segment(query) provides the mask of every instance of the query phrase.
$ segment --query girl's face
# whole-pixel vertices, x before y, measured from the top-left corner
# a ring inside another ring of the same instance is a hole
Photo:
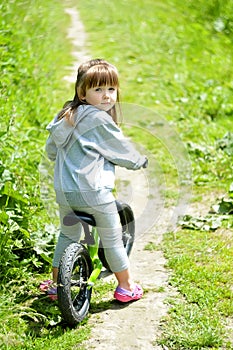
[[[101,110],[108,111],[114,106],[117,100],[117,87],[113,86],[106,85],[104,86],[99,86],[88,89],[87,88],[86,94],[85,96],[81,96],[81,99],[86,101],[87,103],[96,107]]]

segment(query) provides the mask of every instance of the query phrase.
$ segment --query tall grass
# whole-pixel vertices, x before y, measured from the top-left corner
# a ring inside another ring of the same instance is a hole
[[[55,0],[50,2],[8,1],[4,0],[1,4],[1,85],[1,129],[0,194],[0,277],[3,282],[16,277],[20,278],[24,271],[20,261],[28,262],[27,270],[30,265],[37,268],[46,262],[35,252],[33,236],[37,231],[39,236],[43,233],[43,206],[40,196],[38,165],[44,150],[44,144],[46,136],[45,126],[55,113],[56,108],[59,104],[59,99],[62,94],[61,83],[65,65],[69,62],[70,56],[66,54],[70,49],[70,44],[66,39],[66,34],[64,29],[69,23],[60,2]],[[56,6],[56,13],[52,10]]]
[[[38,168],[44,153],[44,146],[47,135],[45,127],[60,107],[64,92],[70,88],[63,80],[63,76],[67,73],[66,68],[71,62],[71,44],[67,39],[67,28],[69,24],[69,17],[65,15],[64,4],[56,0],[48,1],[9,1],[3,0],[0,5],[1,76],[0,153],[1,151],[0,170],[0,277],[1,282],[0,291],[1,304],[0,309],[0,349],[27,348],[35,348],[33,344],[34,337],[41,336],[41,347],[46,348],[43,338],[49,336],[49,331],[42,333],[41,328],[47,328],[59,322],[59,315],[58,308],[53,305],[46,305],[46,300],[37,302],[37,283],[35,274],[42,273],[51,269],[51,257],[54,247],[54,228],[50,219],[40,195],[40,181]],[[83,338],[84,334],[76,337],[76,342],[79,337]],[[26,302],[31,297],[31,303]],[[28,337],[29,342],[25,344]]]

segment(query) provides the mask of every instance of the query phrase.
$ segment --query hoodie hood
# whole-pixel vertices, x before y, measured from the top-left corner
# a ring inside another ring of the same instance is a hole
[[[72,135],[74,130],[79,122],[91,113],[95,113],[96,112],[96,108],[90,105],[83,105],[79,106],[73,118],[73,122],[72,124],[67,121],[65,117],[59,120],[57,115],[52,122],[48,125],[46,129],[50,132],[51,137],[55,143],[58,148],[66,146],[66,145],[69,141]]]

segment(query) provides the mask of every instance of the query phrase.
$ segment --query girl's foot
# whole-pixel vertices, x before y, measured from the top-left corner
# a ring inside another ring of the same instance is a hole
[[[140,299],[143,295],[143,291],[141,286],[136,284],[135,283],[133,290],[134,291],[130,291],[125,289],[118,286],[115,291],[114,294],[114,298],[119,301],[124,302],[136,301],[136,300]]]
[[[51,280],[46,280],[41,283],[39,288],[41,292],[45,292],[51,300],[57,300],[57,287],[55,283]]]

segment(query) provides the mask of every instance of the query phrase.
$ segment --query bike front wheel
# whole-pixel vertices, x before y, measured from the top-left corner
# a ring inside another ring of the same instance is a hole
[[[87,283],[93,269],[91,259],[87,250],[81,243],[71,243],[66,249],[64,253],[59,266],[58,281],[58,303],[63,319],[70,325],[74,325],[81,322],[86,316],[89,310],[92,289]]]

